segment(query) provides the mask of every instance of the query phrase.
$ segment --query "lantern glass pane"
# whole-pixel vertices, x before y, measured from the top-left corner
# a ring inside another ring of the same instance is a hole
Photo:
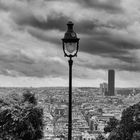
[[[76,51],[77,47],[77,43],[70,42],[65,44],[65,48],[67,51],[68,52],[71,54],[72,53],[75,51]]]

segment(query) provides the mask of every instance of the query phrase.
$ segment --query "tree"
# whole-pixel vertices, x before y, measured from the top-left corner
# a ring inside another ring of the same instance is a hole
[[[31,91],[30,90],[26,90],[23,94],[23,102],[27,102],[26,101],[32,104],[36,105],[37,103],[37,99],[35,98],[35,94],[31,93]]]
[[[140,140],[140,131],[135,131],[133,134],[133,136],[132,140]]]
[[[135,118],[135,114],[140,111],[140,103],[138,103],[134,105],[129,107],[124,110],[123,109],[121,120],[117,128],[112,131],[111,132],[109,137],[108,140],[132,140],[133,137],[133,140],[136,136],[136,131],[140,131],[140,122],[134,119]]]
[[[121,125],[112,131],[111,132],[108,138],[108,140],[125,140],[125,137],[127,132],[124,131],[123,125]]]
[[[102,114],[103,113],[104,113],[103,109],[102,108],[98,108],[98,110],[97,111]]]
[[[0,110],[0,139],[5,140],[38,140],[42,138],[43,136],[43,109],[40,107],[34,104],[34,102],[27,103],[26,100],[22,101],[20,97],[19,100],[19,101],[11,99],[12,101],[9,102],[10,104],[7,103],[6,105],[1,107]],[[2,102],[8,102],[6,101],[8,100],[4,101]],[[19,96],[18,94],[17,97]],[[24,97],[23,98],[24,100]]]
[[[104,131],[106,133],[110,132],[117,128],[117,127],[119,124],[119,120],[118,120],[114,117],[112,117],[112,119],[111,117],[107,123],[107,126],[105,126]]]
[[[96,139],[97,140],[105,140],[105,137],[101,134],[100,133]]]

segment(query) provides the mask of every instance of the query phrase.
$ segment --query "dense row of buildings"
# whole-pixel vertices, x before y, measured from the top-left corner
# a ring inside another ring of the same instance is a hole
[[[140,88],[128,88],[126,89],[116,88],[116,94],[115,91],[115,72],[109,72],[113,70],[108,70],[108,79],[109,79],[108,83],[109,84],[103,83],[99,90],[99,88],[73,88],[72,109],[72,123],[73,127],[72,134],[73,140],[95,140],[101,133],[104,137],[108,137],[104,133],[104,128],[110,118],[114,117],[120,120],[122,111],[131,105],[138,103],[140,98]],[[34,94],[35,92],[38,99],[38,105],[44,108],[44,140],[65,140],[67,136],[68,130],[68,88],[32,88],[30,89]],[[11,93],[21,93],[26,89],[22,88],[0,88],[1,95],[7,93],[7,94]],[[111,85],[110,86],[111,95],[115,95],[116,96],[102,96],[105,95],[110,95],[107,93],[109,88],[108,84]]]
[[[73,128],[72,130],[72,134],[73,140],[95,140],[101,133],[104,137],[108,137],[107,136],[104,132],[104,128],[110,118],[115,117],[119,119],[123,108],[123,104],[121,98],[121,96],[118,97],[114,96],[102,96],[98,88],[77,88],[73,89],[73,99],[72,118],[73,122],[72,123]],[[56,140],[54,139],[61,140],[66,139],[66,138],[68,134],[68,101],[62,99],[68,98],[67,94],[68,90],[63,90],[61,89],[59,93],[59,90],[52,92],[53,91],[52,89],[48,97],[43,96],[40,102],[44,107],[44,116],[45,126],[44,133],[45,139],[43,140]]]
[[[100,135],[102,135],[107,138],[108,134],[106,135],[104,132],[104,128],[107,124],[110,118],[114,117],[120,120],[122,111],[126,108],[131,104],[130,100],[131,102],[132,98],[134,102],[135,98],[133,99],[133,95],[136,95],[140,90],[136,90],[128,89],[126,90],[130,92],[126,92],[131,96],[126,97],[126,96],[121,94],[127,89],[124,90],[115,88],[115,71],[113,70],[108,70],[108,83],[104,83],[100,84],[100,88],[73,88],[72,111],[72,140],[96,140],[96,138]],[[42,140],[63,140],[67,139],[68,133],[68,88],[60,88],[56,89],[51,89],[45,90],[39,89],[38,93],[40,99],[39,100],[40,104],[44,107],[44,120],[45,124],[44,131],[44,139]],[[41,94],[41,99],[40,97]]]
[[[73,117],[72,125],[73,129],[72,134],[73,140],[95,140],[98,135],[101,134],[105,136],[106,138],[106,136],[104,133],[104,128],[107,123],[107,122],[111,117],[115,117],[114,116],[113,114],[102,113],[98,113],[96,112],[93,116],[86,119],[85,118],[84,113],[83,115],[80,109],[79,111],[79,107],[75,107],[73,108],[72,119]],[[54,111],[54,116],[56,116],[52,118],[50,115],[51,114],[45,114],[45,124],[46,122],[45,129],[45,140],[54,139],[56,138],[60,140],[61,139],[65,139],[65,138],[68,134],[68,122],[67,107],[61,106],[57,107],[56,107]]]

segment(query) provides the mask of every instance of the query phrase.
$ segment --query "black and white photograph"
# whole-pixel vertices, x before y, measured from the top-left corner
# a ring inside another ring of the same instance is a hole
[[[140,0],[0,0],[0,140],[140,140]]]

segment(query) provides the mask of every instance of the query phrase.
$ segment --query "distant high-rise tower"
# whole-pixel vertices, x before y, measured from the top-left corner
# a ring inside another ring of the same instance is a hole
[[[106,96],[106,95],[108,92],[108,84],[106,83],[101,83],[100,86],[100,91],[102,95]]]
[[[115,94],[115,71],[113,70],[108,70],[108,96],[114,96]]]

